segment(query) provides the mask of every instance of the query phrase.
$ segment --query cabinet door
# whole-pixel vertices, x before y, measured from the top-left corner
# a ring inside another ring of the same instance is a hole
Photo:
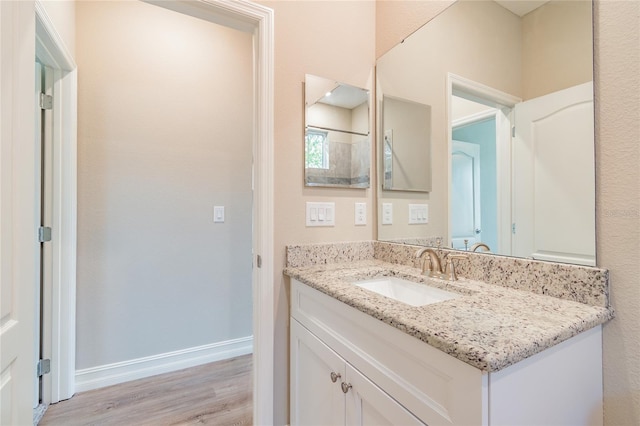
[[[347,387],[345,387],[346,393],[346,425],[390,425],[425,425],[421,421],[414,416],[386,393],[349,364],[347,364],[346,369]]]
[[[291,394],[290,421],[292,425],[343,425],[345,420],[345,398],[341,388],[345,375],[345,361],[292,317],[291,322],[291,353],[290,368]],[[334,383],[332,379],[332,372],[336,375]]]

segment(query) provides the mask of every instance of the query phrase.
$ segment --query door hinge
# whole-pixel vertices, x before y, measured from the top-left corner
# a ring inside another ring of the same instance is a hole
[[[511,130],[511,135],[514,139],[516,134],[516,129],[514,125]]]
[[[50,359],[42,359],[38,361],[37,366],[37,377],[40,377],[46,374],[50,373],[51,370]]]
[[[516,224],[514,223],[512,223],[512,234],[516,234]]]
[[[48,110],[52,109],[53,105],[53,96],[42,93],[40,93],[40,108],[44,110]]]
[[[262,260],[260,255],[257,255],[256,262],[258,268],[261,268],[262,264]]]
[[[52,237],[52,231],[51,227],[40,226],[38,230],[38,241],[42,243],[51,241]]]

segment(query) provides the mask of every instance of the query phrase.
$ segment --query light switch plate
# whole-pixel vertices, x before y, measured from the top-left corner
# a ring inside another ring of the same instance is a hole
[[[366,209],[366,203],[355,203],[355,225],[366,225],[367,220]]]
[[[225,210],[224,206],[214,206],[214,223],[223,223],[225,220]]]
[[[409,224],[424,224],[428,223],[428,204],[409,204]]]
[[[335,203],[331,202],[306,202],[306,227],[335,226]]]
[[[393,204],[391,203],[383,203],[382,206],[382,224],[385,225],[391,225],[393,222]]]

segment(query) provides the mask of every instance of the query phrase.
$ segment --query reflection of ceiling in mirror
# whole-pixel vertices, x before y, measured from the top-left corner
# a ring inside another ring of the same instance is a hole
[[[471,116],[475,116],[482,115],[485,113],[491,112],[496,109],[485,105],[456,96],[453,96],[452,99],[451,112],[452,110],[451,121],[453,122]]]
[[[368,101],[368,92],[362,89],[345,85],[339,85],[332,91],[330,95],[327,95],[317,102],[337,106],[344,108],[352,109]]]
[[[518,1],[510,0],[494,0],[503,7],[520,17],[524,16],[534,10],[548,2],[550,0],[516,0]]]

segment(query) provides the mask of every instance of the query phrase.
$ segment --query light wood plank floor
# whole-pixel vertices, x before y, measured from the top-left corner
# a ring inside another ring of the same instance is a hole
[[[250,425],[252,421],[252,355],[247,355],[239,357],[207,364],[175,372],[164,374],[77,394],[70,399],[50,406],[39,424],[41,426],[104,425],[132,426],[137,425],[198,425],[202,424],[219,425]]]

